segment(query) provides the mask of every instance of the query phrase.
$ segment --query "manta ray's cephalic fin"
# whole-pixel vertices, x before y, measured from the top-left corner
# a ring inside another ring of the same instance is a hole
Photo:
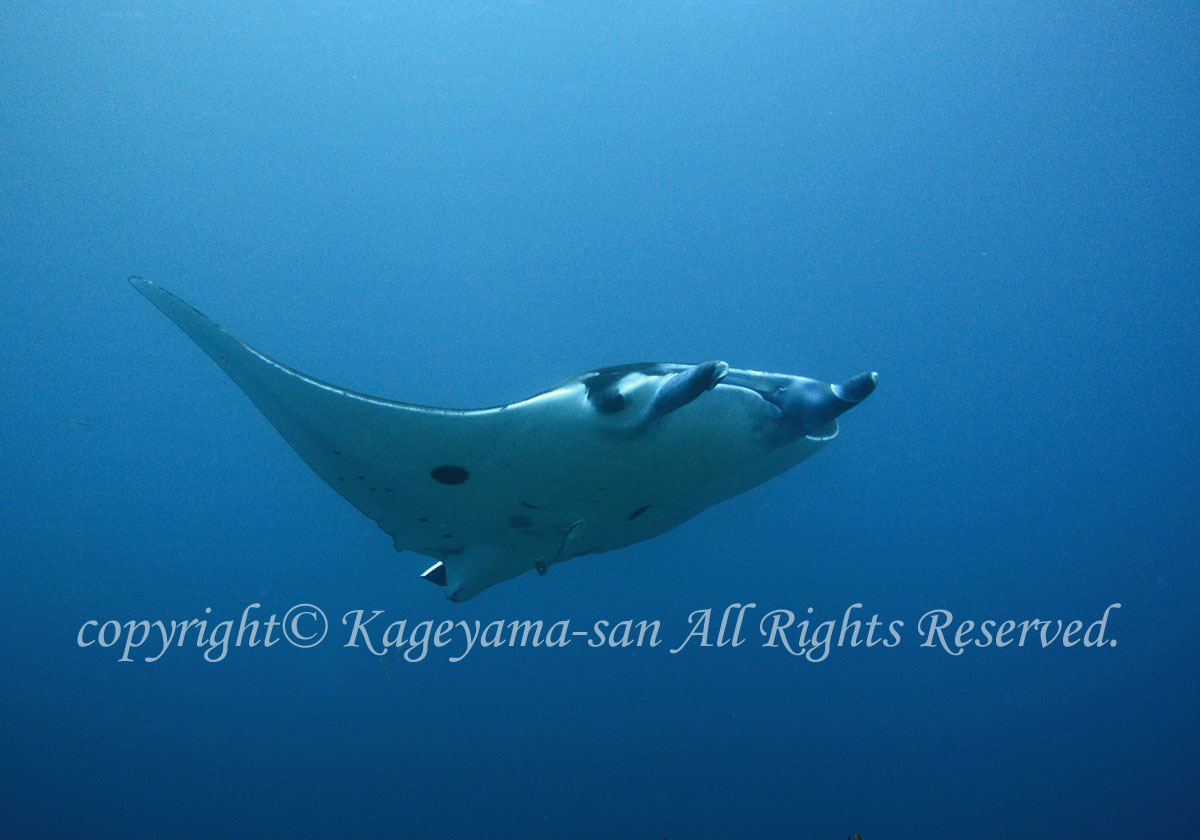
[[[652,417],[660,417],[678,409],[691,402],[704,393],[713,389],[728,373],[729,365],[722,361],[710,361],[674,374],[660,386],[653,400],[651,412]]]

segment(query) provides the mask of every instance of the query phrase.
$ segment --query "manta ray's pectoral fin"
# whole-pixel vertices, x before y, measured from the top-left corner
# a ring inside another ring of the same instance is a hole
[[[426,488],[439,488],[455,482],[462,470],[457,461],[481,460],[483,435],[473,433],[472,412],[426,408],[362,395],[315,379],[259,353],[181,299],[150,282],[134,276],[129,282],[189,336],[246,394],[278,432],[319,477],[392,536],[404,536],[397,549],[413,548],[408,539],[419,543],[425,536],[410,533],[419,522],[414,518],[453,520],[456,498],[445,496],[430,500]]]
[[[661,417],[686,405],[704,393],[713,389],[725,377],[729,370],[728,364],[722,361],[709,361],[675,373],[665,380],[655,393],[647,419],[652,419]]]

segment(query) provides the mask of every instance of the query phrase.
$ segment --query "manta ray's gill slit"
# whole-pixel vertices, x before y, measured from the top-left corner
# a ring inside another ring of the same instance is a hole
[[[468,480],[470,476],[469,472],[460,466],[452,465],[443,465],[434,469],[430,472],[430,476],[436,481],[445,485],[459,485],[464,483]]]
[[[644,513],[649,509],[650,505],[646,505],[641,507],[634,511],[628,516],[628,520],[632,521],[640,516]]]

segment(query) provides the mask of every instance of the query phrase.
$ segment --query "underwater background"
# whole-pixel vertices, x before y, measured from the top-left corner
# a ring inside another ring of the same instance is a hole
[[[1064,838],[1194,836],[1200,788],[1198,570],[1200,8],[1193,3],[541,2],[9,2],[0,13],[0,382],[3,585],[0,820],[5,836],[581,838]],[[393,551],[389,539],[309,471],[230,380],[123,281],[133,273],[163,284],[272,357],[345,388],[422,404],[471,407],[516,401],[590,368],[640,361],[706,361],[839,381],[870,368],[881,373],[876,394],[841,419],[841,435],[810,461],[652,541],[523,576],[456,605],[418,576],[429,560]],[[386,620],[661,620],[661,647],[513,647],[431,650],[423,661],[381,664],[364,648],[346,648],[342,614],[383,609]],[[310,602],[330,616],[329,638],[316,647],[233,648],[215,664],[189,645],[150,663],[76,640],[85,621],[236,619],[254,602],[265,615]],[[923,647],[920,617],[941,608],[961,620],[1097,620],[1109,611],[1105,646]],[[898,646],[833,646],[821,662],[764,645],[756,624],[771,609],[837,623],[854,603],[859,617],[904,622]],[[742,646],[685,646],[690,613],[751,602]]]

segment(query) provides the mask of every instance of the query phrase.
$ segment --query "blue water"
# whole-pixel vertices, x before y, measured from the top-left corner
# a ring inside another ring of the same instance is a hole
[[[5,836],[552,838],[1062,838],[1195,836],[1200,769],[1198,638],[1200,259],[1200,17],[1194,4],[634,2],[124,3],[9,3],[0,17],[0,383],[3,586],[0,817]],[[233,384],[123,280],[132,273],[161,282],[273,357],[346,388],[419,403],[465,407],[515,401],[589,368],[635,361],[706,361],[836,380],[875,368],[878,392],[843,418],[841,436],[810,461],[652,541],[507,582],[456,605],[418,577],[426,558],[393,552],[389,539],[309,471]],[[478,648],[456,663],[449,648],[383,669],[365,649],[345,648],[344,612],[383,609],[387,620],[661,620],[661,647]],[[265,616],[307,601],[330,615],[330,636],[317,647],[236,648],[214,664],[197,647],[174,648],[152,664],[76,640],[85,621],[236,619],[254,602]],[[923,647],[917,621],[931,609],[965,620],[1097,620],[1112,603],[1104,646]],[[859,617],[904,621],[898,646],[834,646],[819,663],[762,645],[757,622],[772,608],[837,622],[857,602]],[[683,648],[692,611],[750,602],[744,645]]]

